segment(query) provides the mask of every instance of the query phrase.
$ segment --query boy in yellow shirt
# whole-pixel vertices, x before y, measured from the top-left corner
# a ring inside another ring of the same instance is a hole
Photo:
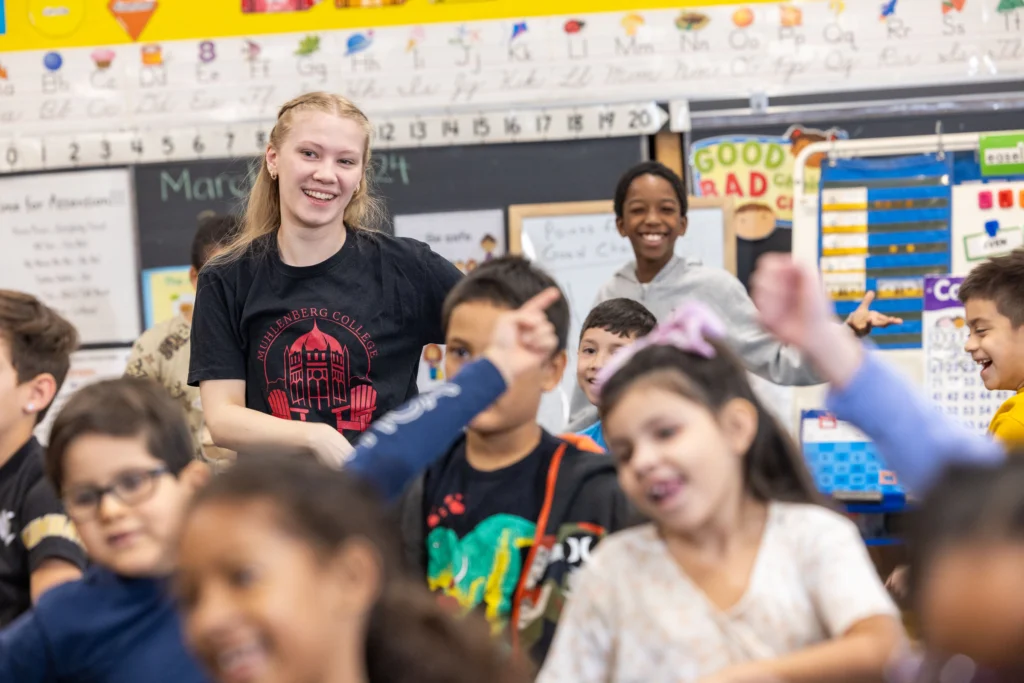
[[[981,379],[988,390],[1010,390],[1018,392],[1000,407],[991,422],[989,432],[1008,447],[1024,447],[1024,325],[1024,249],[1017,249],[1007,255],[993,258],[975,267],[960,285],[959,298],[964,304],[970,333],[965,349],[981,367]]]

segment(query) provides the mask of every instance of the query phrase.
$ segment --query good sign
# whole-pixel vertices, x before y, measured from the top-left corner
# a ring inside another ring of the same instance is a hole
[[[793,200],[792,189],[793,160],[788,139],[758,137],[733,136],[695,142],[692,160],[695,179],[699,186],[701,195],[710,197],[727,196],[737,198],[737,233],[745,239],[762,239],[773,231],[777,223],[791,225]]]

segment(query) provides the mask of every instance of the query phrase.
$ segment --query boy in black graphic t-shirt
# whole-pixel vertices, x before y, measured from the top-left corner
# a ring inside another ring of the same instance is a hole
[[[78,342],[76,332],[69,323],[29,295],[0,289],[0,629],[30,608],[43,592],[56,585],[79,577],[85,564],[85,555],[75,530],[43,472],[43,449],[32,435],[34,427],[43,416],[67,374],[70,354]]]
[[[514,645],[541,663],[553,636],[571,572],[583,564],[602,537],[636,520],[619,488],[613,461],[590,440],[576,437],[572,442],[545,433],[535,420],[543,393],[557,386],[566,365],[565,347],[570,314],[564,299],[548,308],[548,316],[558,332],[559,350],[544,367],[516,379],[502,398],[472,421],[464,438],[410,487],[400,503],[401,531],[409,560],[424,575],[429,587],[462,611],[479,610],[486,616],[495,634],[506,634]],[[497,317],[547,288],[557,286],[551,278],[519,257],[503,257],[483,264],[453,289],[443,307],[447,349],[446,373],[450,377],[485,348]]]
[[[284,105],[273,129],[238,238],[200,273],[193,319],[189,384],[200,387],[206,422],[216,444],[242,453],[256,449],[280,452],[311,452],[328,465],[340,466],[352,451],[348,441],[366,430],[371,421],[415,395],[419,357],[425,345],[443,341],[440,325],[442,301],[462,273],[419,241],[390,237],[366,228],[378,208],[367,191],[371,125],[349,100],[325,93],[308,93]]]

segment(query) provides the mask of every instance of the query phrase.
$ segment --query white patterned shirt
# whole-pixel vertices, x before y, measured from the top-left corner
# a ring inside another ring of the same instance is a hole
[[[899,619],[899,612],[883,586],[854,523],[821,506],[771,502],[762,540],[746,592],[735,605],[724,611],[714,606],[672,557],[653,524],[615,533],[600,544],[589,564],[577,573],[552,648],[536,683],[686,683],[713,674],[730,665],[778,657],[841,635],[858,622],[880,614]]]

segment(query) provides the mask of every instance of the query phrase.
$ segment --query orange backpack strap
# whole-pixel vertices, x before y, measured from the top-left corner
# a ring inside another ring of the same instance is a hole
[[[570,433],[557,435],[559,439],[568,443],[576,448],[577,450],[594,453],[604,453],[605,451],[591,438],[585,435]]]

